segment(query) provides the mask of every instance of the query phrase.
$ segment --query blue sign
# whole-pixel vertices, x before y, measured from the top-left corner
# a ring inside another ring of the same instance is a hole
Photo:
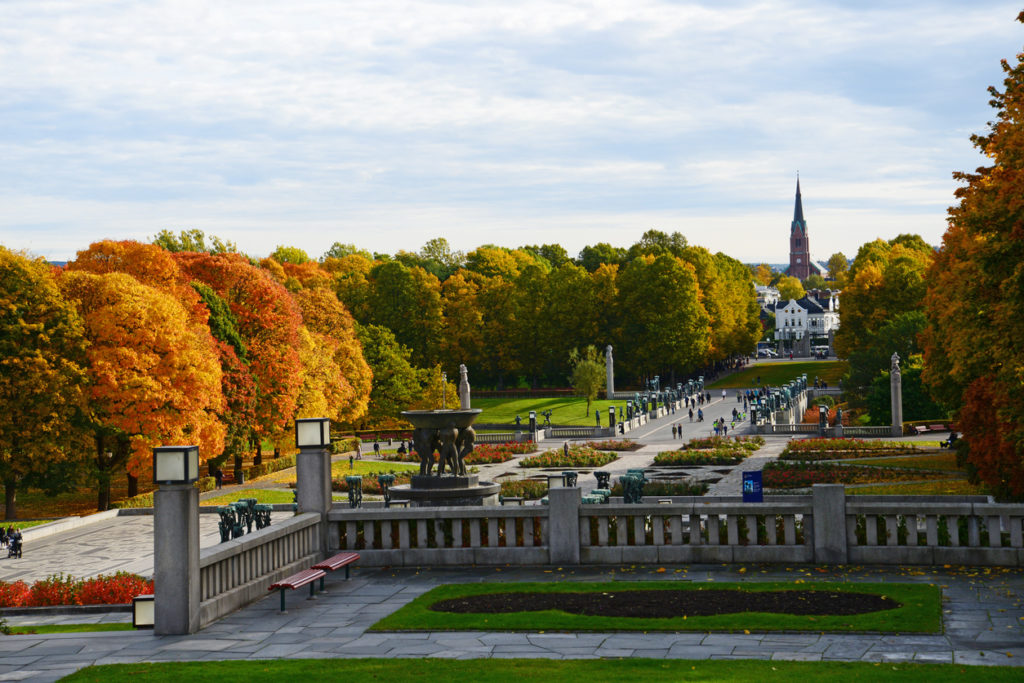
[[[759,503],[763,502],[762,481],[762,473],[759,469],[758,471],[746,471],[742,472],[742,494],[743,502],[754,502]]]

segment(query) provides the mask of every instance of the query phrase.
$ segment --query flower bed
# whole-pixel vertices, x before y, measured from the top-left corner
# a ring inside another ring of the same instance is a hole
[[[766,488],[802,488],[822,483],[856,484],[916,480],[927,478],[943,478],[949,475],[924,474],[920,471],[833,464],[813,463],[794,463],[770,462],[764,466],[762,485]]]
[[[660,452],[654,459],[654,465],[734,465],[744,461],[747,451],[722,448],[708,451],[696,451],[692,450]]]
[[[750,452],[755,451],[764,445],[765,441],[763,437],[759,436],[747,437],[749,436],[735,437],[713,436],[691,439],[682,449],[700,450],[730,448],[740,448]]]
[[[785,460],[812,460],[869,457],[880,455],[917,452],[918,448],[913,443],[893,441],[871,441],[858,439],[810,438],[790,441],[786,448],[779,458]]]
[[[593,449],[601,451],[634,451],[640,449],[643,445],[629,439],[615,440],[617,439],[608,439],[601,441],[587,441],[584,445]]]
[[[118,572],[111,575],[101,575],[88,579],[76,579],[62,574],[52,575],[45,579],[36,581],[30,586],[23,581],[7,582],[0,582],[0,607],[29,607],[63,605],[130,604],[134,597],[141,594],[153,594],[153,581],[128,572]]]
[[[552,449],[538,455],[525,458],[519,461],[518,466],[523,467],[601,467],[617,459],[617,455],[610,452],[597,451],[586,446],[577,445],[570,448],[567,455],[562,449]]]
[[[534,500],[542,497],[547,493],[548,489],[546,482],[531,480],[513,480],[500,482],[500,495],[503,497],[521,497],[525,499]]]

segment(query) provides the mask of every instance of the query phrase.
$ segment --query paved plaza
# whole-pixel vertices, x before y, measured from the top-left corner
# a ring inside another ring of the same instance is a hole
[[[653,566],[562,569],[529,567],[417,569],[355,569],[348,583],[339,575],[329,577],[328,592],[308,601],[303,590],[288,595],[288,612],[281,615],[276,592],[192,636],[154,636],[150,630],[0,637],[0,680],[53,681],[86,665],[121,662],[233,659],[388,657],[501,658],[517,657],[556,658],[636,657],[706,659],[842,660],[876,662],[948,662],[1024,666],[1024,571],[1013,569],[819,567],[668,565],[662,574]],[[375,633],[367,630],[375,621],[443,582],[570,581],[744,581],[796,579],[935,583],[943,588],[944,633],[929,635],[828,634],[816,633],[452,633]],[[111,518],[27,543],[21,560],[0,558],[0,579],[30,581],[60,572],[80,577],[123,570],[151,576],[153,568],[152,516],[140,515]],[[627,434],[645,445],[641,450],[624,454],[604,469],[616,476],[629,468],[649,465],[655,453],[711,433],[710,422],[737,407],[734,391],[723,401],[720,391],[705,409],[706,423],[690,422],[684,410]],[[741,469],[758,468],[783,450],[788,437],[768,437],[766,447],[710,487],[709,495],[739,495]],[[130,621],[128,613],[13,616],[6,619],[12,624]],[[201,546],[208,547],[218,543],[217,514],[201,514]],[[481,478],[492,478],[504,472],[522,473],[512,462],[481,467]],[[682,437],[672,439],[671,425],[682,426]],[[738,426],[737,434],[749,433],[749,425]]]
[[[379,657],[508,658],[572,658],[635,657],[694,659],[748,659],[816,661],[913,662],[1024,665],[1024,573],[1017,571],[845,568],[838,570],[803,567],[719,566],[689,565],[656,574],[656,567],[590,568],[562,571],[539,568],[354,570],[351,582],[337,576],[329,577],[328,592],[308,601],[301,590],[288,596],[288,611],[281,615],[276,593],[190,636],[153,636],[149,631],[0,637],[0,680],[53,681],[81,667],[93,664],[151,661],[196,661],[242,659]],[[945,633],[930,635],[825,634],[821,633],[601,633],[465,632],[379,633],[366,631],[373,623],[435,586],[446,583],[572,580],[633,582],[651,580],[712,581],[798,580],[820,580],[935,583],[943,587]],[[54,616],[44,620],[53,623],[74,619]],[[11,617],[10,623],[29,622],[29,617]],[[127,618],[93,615],[92,620]]]

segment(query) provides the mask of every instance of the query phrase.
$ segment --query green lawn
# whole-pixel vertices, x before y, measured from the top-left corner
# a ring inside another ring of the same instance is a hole
[[[937,586],[918,584],[830,583],[826,582],[798,585],[788,582],[768,582],[746,583],[661,581],[632,583],[614,582],[597,583],[583,582],[484,584],[452,584],[436,587],[372,626],[370,630],[387,631],[397,630],[560,631],[816,631],[933,632],[941,631],[941,591]],[[698,590],[702,589],[729,589],[749,591],[800,590],[814,589],[886,595],[903,605],[899,608],[857,615],[837,616],[816,616],[751,612],[705,616],[666,618],[623,618],[571,614],[556,610],[497,614],[483,613],[453,613],[433,611],[429,607],[438,601],[472,595],[514,592],[596,592],[634,590]]]
[[[848,367],[846,361],[795,361],[791,362],[773,362],[754,365],[709,384],[709,389],[724,389],[751,388],[757,386],[780,386],[806,373],[808,382],[812,387],[815,377],[828,383],[830,387],[837,387],[839,380],[846,372]]]
[[[287,491],[271,489],[246,489],[213,498],[200,500],[201,505],[216,505],[221,506],[241,499],[254,498],[261,504],[289,504],[294,502],[292,491]],[[348,499],[346,494],[336,494],[332,498],[337,501]]]
[[[568,681],[600,681],[609,683],[716,682],[790,683],[795,680],[841,682],[886,681],[933,683],[949,680],[983,680],[992,683],[1020,681],[1021,668],[1006,666],[971,666],[955,664],[907,664],[852,662],[807,662],[736,660],[619,659],[609,660],[479,659],[456,661],[448,659],[367,659],[220,661],[116,664],[88,667],[62,679],[69,683],[134,683],[138,680],[201,683],[220,683],[226,680],[276,683],[282,680],[311,680],[397,681],[450,683],[454,681],[534,681],[541,683]]]
[[[541,413],[548,410],[552,411],[551,420],[553,424],[592,426],[596,425],[594,414],[595,409],[601,414],[601,426],[607,426],[608,408],[614,406],[617,410],[621,407],[625,409],[625,400],[614,401],[598,400],[592,402],[589,416],[585,399],[573,397],[559,398],[517,399],[472,399],[472,407],[484,410],[477,419],[477,423],[495,423],[514,424],[517,414],[521,417],[524,430],[528,427],[530,410],[536,411],[538,424],[543,424],[544,419]]]

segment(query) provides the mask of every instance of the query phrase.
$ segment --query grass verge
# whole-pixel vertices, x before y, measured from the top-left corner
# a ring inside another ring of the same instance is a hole
[[[847,487],[845,492],[849,495],[987,495],[985,488],[979,484],[973,484],[965,479],[954,479],[903,484],[885,484],[857,487]]]
[[[367,659],[223,661],[117,664],[87,667],[61,680],[70,683],[133,683],[138,680],[200,683],[239,680],[255,683],[266,681],[294,680],[437,681],[445,683],[456,680],[518,681],[537,681],[541,682],[593,680],[616,683],[692,681],[786,683],[796,680],[825,680],[835,683],[878,680],[931,683],[938,681],[984,678],[987,682],[1019,681],[1020,668],[1004,666],[970,666],[954,664],[908,664],[853,662],[808,662],[733,660],[620,659],[614,660],[480,659],[457,661],[443,659]]]
[[[115,631],[129,631],[133,630],[131,623],[116,623],[67,624],[24,625],[10,626],[11,635],[28,634],[40,634]]]
[[[586,399],[571,397],[562,398],[514,399],[472,399],[472,407],[484,410],[476,421],[482,424],[496,423],[507,424],[514,424],[516,415],[521,417],[524,432],[527,428],[530,410],[536,411],[538,423],[543,423],[544,418],[541,413],[548,410],[552,411],[551,420],[553,424],[568,425],[595,426],[596,422],[594,415],[595,411],[601,415],[601,424],[607,427],[608,407],[625,407],[625,400],[612,401],[604,400],[596,400],[591,402],[589,415],[587,411]]]
[[[753,365],[731,375],[715,381],[708,385],[708,390],[748,388],[765,385],[772,386],[780,386],[806,373],[810,385],[813,386],[814,378],[827,382],[829,386],[838,386],[839,379],[846,373],[848,367],[845,361],[796,361],[792,362],[776,362]],[[735,401],[735,396],[730,396],[731,401]]]
[[[941,590],[934,585],[912,584],[837,583],[826,582],[798,585],[788,582],[732,583],[712,582],[652,582],[622,583],[561,582],[557,583],[453,584],[436,587],[373,625],[370,630],[384,631],[405,630],[562,631],[786,631],[936,632],[941,630]],[[630,618],[593,616],[570,614],[556,610],[499,614],[438,612],[428,609],[434,602],[471,595],[513,592],[597,592],[631,590],[698,590],[703,589],[730,589],[754,592],[802,589],[870,593],[888,596],[902,604],[901,608],[865,614],[838,616],[817,616],[750,612],[707,616],[664,618]]]

